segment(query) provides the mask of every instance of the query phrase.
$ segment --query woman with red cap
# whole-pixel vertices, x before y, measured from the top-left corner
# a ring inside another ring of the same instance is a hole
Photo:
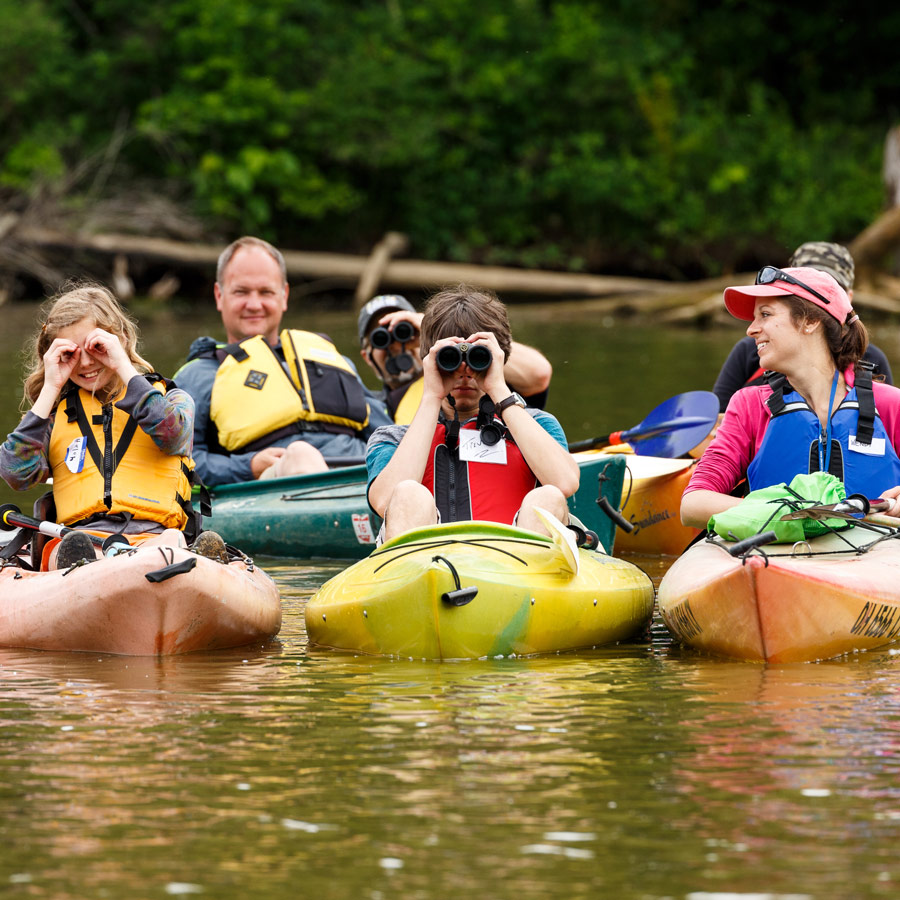
[[[872,380],[871,366],[861,361],[868,344],[867,331],[853,310],[848,295],[831,275],[810,267],[779,269],[768,265],[760,271],[755,285],[725,289],[724,304],[734,317],[751,322],[746,333],[755,341],[762,367],[770,373],[766,384],[742,389],[732,396],[716,435],[697,466],[682,500],[681,513],[684,524],[705,528],[710,517],[741,502],[732,493],[745,477],[751,490],[791,481],[795,475],[819,471],[829,472],[844,481],[847,492],[894,500],[887,514],[900,515],[900,389]]]

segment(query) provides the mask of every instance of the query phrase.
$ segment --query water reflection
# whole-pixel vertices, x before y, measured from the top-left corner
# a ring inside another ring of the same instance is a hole
[[[883,896],[896,885],[893,858],[899,807],[896,784],[896,658],[888,652],[827,664],[769,667],[707,659],[672,646],[657,620],[647,642],[551,657],[446,663],[377,659],[305,649],[302,604],[330,570],[281,562],[274,572],[286,598],[285,629],[278,641],[264,647],[158,660],[4,651],[0,658],[4,752],[3,806],[7,822],[0,864],[38,896],[153,895],[192,890],[215,896],[442,897],[467,893],[500,897],[680,897],[719,890],[826,896]]]

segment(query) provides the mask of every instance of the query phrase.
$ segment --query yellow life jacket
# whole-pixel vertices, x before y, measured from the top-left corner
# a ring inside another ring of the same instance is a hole
[[[302,432],[306,423],[319,423],[321,427],[308,429],[358,432],[368,424],[369,411],[362,385],[350,365],[328,339],[310,332],[285,328],[280,335],[285,365],[261,334],[224,348],[225,357],[217,371],[210,398],[210,417],[216,427],[220,445],[231,452],[253,445],[268,446],[262,439],[273,436],[275,432],[295,426],[294,430]]]
[[[184,529],[192,510],[190,499],[194,462],[189,456],[173,456],[162,451],[132,417],[111,402],[103,405],[87,391],[72,389],[64,394],[57,406],[50,438],[49,455],[53,479],[53,494],[58,522],[69,525],[92,517],[129,512],[136,518],[157,522],[167,527]],[[164,394],[167,388],[166,382],[156,375],[147,377]]]
[[[399,402],[394,417],[395,423],[399,425],[406,425],[410,424],[421,402],[424,388],[424,378],[420,377],[411,383],[404,393]]]

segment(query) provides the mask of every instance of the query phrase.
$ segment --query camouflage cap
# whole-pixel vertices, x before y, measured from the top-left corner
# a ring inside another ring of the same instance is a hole
[[[855,269],[853,257],[847,248],[839,244],[827,242],[807,242],[798,247],[790,258],[788,265],[792,267],[811,267],[825,272],[833,276],[838,283],[846,290],[852,290],[854,282]]]

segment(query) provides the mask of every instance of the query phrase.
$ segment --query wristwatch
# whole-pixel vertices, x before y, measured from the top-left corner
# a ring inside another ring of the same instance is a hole
[[[498,414],[502,420],[504,411],[514,405],[522,408],[526,408],[526,403],[523,397],[518,392],[512,392],[509,396],[495,405],[496,414]]]

